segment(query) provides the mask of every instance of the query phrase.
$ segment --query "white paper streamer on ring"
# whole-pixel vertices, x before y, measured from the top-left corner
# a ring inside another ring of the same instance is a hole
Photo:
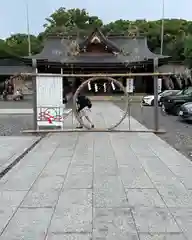
[[[103,87],[104,85],[104,92],[106,92],[106,83],[104,83]]]
[[[115,86],[113,82],[111,82],[112,89],[115,90]]]
[[[98,92],[98,88],[97,83],[94,84],[95,90],[95,92]]]
[[[91,91],[91,85],[89,81],[88,84],[88,90]]]

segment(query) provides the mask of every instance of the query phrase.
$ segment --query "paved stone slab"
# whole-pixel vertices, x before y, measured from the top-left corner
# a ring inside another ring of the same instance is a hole
[[[163,199],[168,207],[191,207],[192,205],[192,200],[190,192],[188,191],[182,183],[167,167],[158,157],[154,158],[139,157],[140,162],[141,162],[145,169],[148,175],[151,179],[154,185],[158,190]]]
[[[183,234],[179,233],[172,233],[170,234],[140,234],[139,237],[140,235],[140,240],[186,240],[186,239]]]
[[[93,166],[94,171],[94,175],[99,177],[100,176],[104,175],[111,176],[116,176],[118,174],[118,170],[117,161],[113,158],[115,157],[100,156],[102,157],[95,157],[94,160],[94,168]]]
[[[45,238],[50,221],[53,213],[53,209],[49,209],[38,208],[34,209],[19,209],[17,213],[11,221],[6,229],[0,237],[0,239],[5,240],[19,240],[24,239],[28,240],[41,239],[45,239]]]
[[[103,102],[93,102],[93,104],[92,113],[94,122],[96,119],[96,123],[95,125],[101,128],[105,127],[103,126],[109,127],[113,125],[120,120],[121,116],[123,115],[123,111],[111,102],[105,102],[103,105]],[[128,116],[122,123],[121,125],[117,127],[117,129],[122,130],[129,130],[127,129],[134,130],[147,130],[147,128],[146,128],[133,118]],[[103,118],[103,122],[102,120]]]
[[[144,145],[143,141],[139,142],[141,141],[137,141],[136,143],[131,143],[130,146],[133,150],[136,155],[139,156],[143,156],[144,158],[144,156],[148,157],[155,156],[155,154],[149,147],[146,143]]]
[[[159,207],[166,208],[166,206],[162,199],[160,195],[157,191],[156,189],[126,189],[126,192],[129,204],[132,207]]]
[[[136,207],[132,210],[133,214],[133,218],[134,217],[137,229],[140,232],[161,233],[172,233],[177,232],[175,233],[180,233],[181,231],[176,222],[167,208],[149,207]]]
[[[67,234],[49,234],[46,240],[91,240],[92,238],[92,234],[85,234],[87,233],[77,234],[69,233]]]
[[[147,134],[139,133],[139,136],[143,139],[144,139],[149,143],[149,147],[152,149],[155,154],[165,165],[165,166],[169,168],[172,172],[179,180],[183,182],[183,183],[188,189],[192,189],[192,184],[191,177],[190,177],[192,173],[192,165],[188,158],[187,158],[183,155],[177,151],[161,139],[152,134]]]
[[[48,163],[44,169],[42,173],[47,175],[50,176],[64,176],[62,177],[66,176],[69,166],[71,162],[71,158],[73,157],[62,157],[56,158],[55,156],[53,157],[52,157],[50,162],[48,162]]]
[[[14,191],[0,191],[0,233],[1,233],[8,223],[19,206],[23,200],[27,192],[23,191],[18,192]]]
[[[30,190],[33,184],[39,176],[51,159],[51,158],[59,145],[59,142],[53,142],[54,138],[52,139],[51,140],[48,136],[47,138],[43,139],[33,150],[26,155],[24,159],[17,164],[11,171],[2,178],[0,182],[2,184],[3,182],[2,188],[5,190],[11,190],[15,191],[19,190],[21,191],[26,190]]]
[[[50,229],[50,233],[67,233],[65,232],[76,233],[82,232],[91,233],[92,231],[92,191],[89,189],[63,189],[65,190],[61,193],[51,224]]]
[[[83,166],[87,165],[92,167],[93,165],[93,157],[94,145],[94,141],[93,134],[91,133],[87,133],[85,134],[83,133],[78,135],[78,143],[76,146],[75,150],[73,154],[73,157],[72,166]]]
[[[43,211],[43,207],[54,207],[58,198],[62,185],[64,181],[64,176],[68,170],[63,169],[64,175],[59,176],[58,172],[53,173],[55,174],[50,174],[50,167],[49,163],[53,163],[58,164],[54,155],[61,144],[60,142],[56,141],[54,136],[50,138],[48,137],[42,140],[31,152],[26,155],[24,159],[20,162],[5,176],[0,180],[1,188],[3,194],[9,193],[16,197],[17,195],[21,196],[20,202],[17,204],[17,208],[21,204],[21,208],[24,208],[23,212],[27,212],[29,207],[32,211],[37,208],[37,207]],[[1,205],[4,209],[4,219],[3,223],[5,224],[12,216],[13,220],[18,217],[18,213],[13,217],[17,209],[16,207],[12,207],[11,212],[6,208],[3,203]],[[68,163],[72,160],[68,158],[63,162]],[[70,135],[67,137],[70,142]],[[73,135],[71,138],[75,138]],[[10,239],[14,239],[11,236]],[[29,191],[27,194],[26,190]],[[43,216],[46,218],[48,216]],[[54,168],[51,170],[55,170]],[[25,195],[27,195],[25,199]],[[34,228],[34,232],[36,231]],[[48,167],[48,169],[45,168]],[[6,238],[9,239],[9,237]]]
[[[118,134],[118,138],[115,134],[110,134],[109,136],[112,144],[113,146],[117,145],[119,147],[117,148],[113,148],[113,151],[117,161],[118,166],[125,165],[129,165],[140,167],[140,164],[136,155],[131,147],[130,148],[130,143],[132,143],[133,142],[135,137],[135,133],[129,133],[127,136],[127,133],[120,133],[122,134]],[[125,144],[126,142],[126,156],[125,153],[125,148],[123,147]]]
[[[40,138],[38,137],[30,137],[32,136],[26,137],[14,137],[11,136],[7,137],[0,137],[0,172],[4,171],[7,167],[11,164],[20,156],[29,148]]]
[[[48,239],[58,240],[63,239],[95,240],[99,238],[109,240],[124,239],[141,240],[174,240],[183,240],[183,231],[188,240],[192,238],[191,224],[192,194],[190,179],[192,166],[189,161],[156,136],[150,133],[112,133],[80,132],[78,133],[66,133],[49,135],[44,139],[17,165],[5,176],[0,181],[0,191],[2,195],[0,199],[0,213],[5,221],[0,222],[1,230],[10,221],[0,238],[6,240],[21,239],[21,234],[26,239],[36,239],[43,240],[48,229]],[[96,114],[95,118],[104,127],[117,117],[119,113],[109,104],[102,107],[108,115]],[[133,121],[138,130],[140,126],[137,121]],[[99,109],[99,104],[93,110]],[[129,125],[125,122],[124,128]],[[12,201],[5,200],[10,197]]]
[[[51,176],[44,174],[40,176],[40,177],[34,184],[28,193],[21,206],[21,207],[30,208],[36,208],[53,207],[56,205],[59,195],[59,193],[62,187],[64,181],[64,177],[60,176]]]
[[[123,185],[120,178],[117,176],[104,176],[97,178],[94,180],[93,193],[93,202],[95,207],[107,208],[118,207],[127,207],[128,205],[128,203]]]
[[[117,160],[113,150],[109,136],[109,134],[95,133],[93,137],[95,139],[93,156],[94,162],[94,172],[95,178],[100,178],[98,177],[104,175],[107,176],[117,176],[118,172],[118,169]]]
[[[170,208],[171,212],[175,218],[179,226],[188,240],[190,240],[192,237],[192,208]]]
[[[84,165],[86,166],[76,166],[69,169],[64,186],[64,188],[71,188],[71,189],[75,188],[86,189],[90,189],[92,188],[93,176],[93,172],[92,167],[88,166]]]
[[[152,188],[154,187],[151,181],[147,175],[143,168],[131,168],[131,171],[129,166],[122,166],[124,167],[120,167],[119,172],[120,170],[120,175],[122,179],[123,183],[126,188]]]
[[[122,239],[139,240],[134,221],[132,217],[131,211],[130,209],[116,208],[97,208],[95,209],[94,210],[93,231],[93,238],[94,240],[99,239],[104,239],[111,240]]]

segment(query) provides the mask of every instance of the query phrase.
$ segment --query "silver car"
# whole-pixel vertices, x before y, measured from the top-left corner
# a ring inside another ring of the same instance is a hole
[[[182,120],[188,121],[192,121],[192,102],[188,102],[184,104],[180,107],[179,116],[179,118]]]

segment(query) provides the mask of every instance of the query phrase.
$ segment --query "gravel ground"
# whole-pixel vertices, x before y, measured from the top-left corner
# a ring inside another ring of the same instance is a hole
[[[0,114],[0,136],[18,136],[22,135],[21,131],[24,129],[32,129],[33,123],[33,116],[31,115],[6,115]],[[0,101],[0,110],[3,109],[27,109],[32,108],[32,101],[29,99],[27,99],[23,101],[14,102],[16,101]]]
[[[0,115],[0,136],[17,136],[22,135],[21,131],[25,129],[32,129],[33,123],[33,116],[31,115]]]
[[[165,134],[161,134],[158,136],[167,142],[176,149],[192,160],[192,124],[187,123],[179,121],[178,118],[179,117],[168,115],[163,116],[159,110],[159,122],[160,128],[164,129],[166,132]],[[136,103],[131,105],[131,115],[138,121],[144,125],[148,128],[153,129],[154,127],[154,114],[153,107],[143,107],[143,112],[141,109],[139,104]],[[121,109],[125,105],[121,102],[116,102],[116,103]]]

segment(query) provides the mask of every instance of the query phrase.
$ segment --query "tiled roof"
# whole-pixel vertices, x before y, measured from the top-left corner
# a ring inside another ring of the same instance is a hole
[[[118,54],[118,57],[114,56],[108,56],[104,53],[100,53],[100,57],[98,54],[92,54],[86,55],[80,53],[78,56],[70,57],[70,40],[66,38],[62,39],[61,37],[52,37],[47,39],[45,43],[44,48],[41,53],[40,53],[31,57],[40,60],[44,60],[42,59],[48,60],[51,62],[60,62],[65,63],[74,62],[80,62],[84,63],[89,62],[95,63],[110,62],[108,63],[115,62],[123,62],[121,63],[130,62],[135,62],[144,61],[148,59],[160,58],[168,58],[168,56],[163,56],[155,54],[150,51],[148,47],[146,38],[140,38],[133,39],[129,37],[119,36],[111,36],[104,38],[102,34],[101,36],[107,44],[114,48],[119,49],[120,54]],[[78,39],[79,46],[83,46],[89,38],[85,39]]]

